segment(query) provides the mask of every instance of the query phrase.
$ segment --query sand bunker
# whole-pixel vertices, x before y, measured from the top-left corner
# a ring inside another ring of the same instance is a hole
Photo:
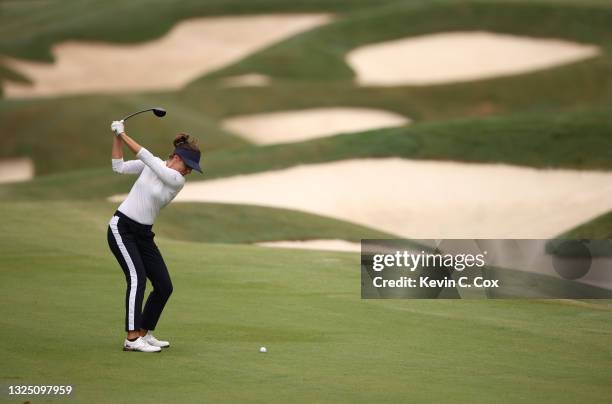
[[[258,145],[298,142],[310,139],[335,135],[341,133],[359,132],[377,128],[401,126],[411,121],[401,115],[387,111],[362,108],[338,108],[321,108],[250,115],[238,116],[226,119],[222,123],[223,129],[237,134]]]
[[[362,85],[388,86],[403,85],[429,85],[482,79],[524,73],[578,61],[596,56],[599,52],[599,47],[552,39],[540,39],[484,32],[450,32],[408,38],[364,46],[349,52],[346,58],[348,63],[357,73],[357,82]]]
[[[67,41],[54,45],[52,49],[56,62],[52,64],[5,58],[3,63],[31,79],[35,85],[30,86],[14,82],[4,82],[4,91],[7,98],[85,93],[110,93],[149,90],[171,90],[178,89],[197,77],[235,62],[256,51],[285,38],[329,22],[331,17],[325,14],[281,14],[273,15],[218,17],[192,19],[178,23],[163,37],[146,43],[125,45],[96,42]]]
[[[281,170],[200,182],[188,182],[175,200],[250,204],[295,209],[354,222],[409,238],[549,238],[611,210],[612,204],[612,172],[584,172],[572,170],[541,170],[497,164],[474,164],[432,161],[414,161],[395,158],[379,159],[347,160],[322,164],[306,165]]]
[[[316,250],[334,251],[355,252],[361,252],[361,244],[356,242],[349,242],[344,240],[332,239],[319,239],[317,240],[289,241],[259,242],[255,244],[262,246],[270,247],[289,248],[307,249]]]
[[[9,159],[0,159],[0,183],[18,182],[25,181],[32,179],[34,175],[34,165],[31,159],[27,158],[13,158]]]
[[[253,73],[248,74],[237,76],[233,76],[222,79],[222,84],[226,87],[259,87],[268,86],[271,81],[269,76]]]

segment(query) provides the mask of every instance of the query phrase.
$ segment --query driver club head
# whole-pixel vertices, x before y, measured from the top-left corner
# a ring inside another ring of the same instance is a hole
[[[125,121],[130,118],[134,116],[148,111],[152,111],[156,117],[162,117],[166,115],[166,111],[164,108],[160,107],[153,107],[155,108],[150,108],[139,111],[131,114],[123,118],[122,121]]]
[[[153,113],[158,117],[162,117],[166,115],[166,111],[164,108],[158,107],[154,107],[156,108],[152,108]]]

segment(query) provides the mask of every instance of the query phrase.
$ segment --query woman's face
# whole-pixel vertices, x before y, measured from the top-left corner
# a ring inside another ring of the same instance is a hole
[[[168,167],[172,168],[179,172],[184,176],[185,176],[191,173],[192,169],[184,164],[183,160],[177,155],[174,155],[168,164]]]

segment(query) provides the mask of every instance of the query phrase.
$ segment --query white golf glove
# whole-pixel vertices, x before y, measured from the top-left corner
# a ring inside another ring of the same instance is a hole
[[[111,129],[115,134],[117,136],[125,132],[123,120],[119,121],[113,121],[111,125]]]

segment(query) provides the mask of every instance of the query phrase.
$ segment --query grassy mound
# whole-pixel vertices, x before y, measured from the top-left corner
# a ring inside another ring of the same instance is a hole
[[[607,213],[595,218],[574,228],[563,234],[559,235],[559,238],[576,239],[612,239],[612,212]]]
[[[2,5],[6,23],[0,31],[0,52],[44,59],[51,43],[67,38],[91,39],[127,42],[154,38],[184,16],[238,14],[258,12],[321,11],[340,12],[341,17],[331,24],[290,38],[210,75],[177,92],[132,95],[61,97],[57,99],[0,100],[1,157],[31,156],[35,162],[37,175],[107,166],[109,142],[108,122],[145,105],[163,105],[171,112],[162,120],[140,118],[129,123],[127,131],[160,156],[168,152],[171,135],[183,130],[201,139],[211,178],[238,172],[252,172],[272,166],[280,167],[315,160],[313,149],[321,161],[350,157],[398,156],[475,161],[498,161],[535,166],[608,168],[609,120],[603,111],[612,105],[612,55],[612,9],[603,2],[580,2],[436,1],[375,2],[371,1],[302,1],[289,3],[269,0],[254,2],[183,2],[172,5],[174,12],[166,14],[168,3],[124,4],[111,29],[105,21],[118,6],[112,2],[90,10],[88,16],[67,26],[60,17],[87,3],[59,2],[53,14],[44,13],[35,3],[20,5],[13,1]],[[353,73],[343,61],[345,53],[356,46],[406,36],[442,31],[470,29],[559,38],[601,45],[604,54],[588,61],[529,74],[475,82],[429,87],[359,88],[352,84]],[[322,140],[294,146],[254,149],[241,139],[223,131],[218,123],[225,117],[240,114],[337,105],[386,109],[403,114],[417,122],[441,124],[395,130],[343,139]],[[272,86],[264,88],[222,88],[216,80],[223,76],[256,72],[273,76]],[[10,29],[16,22],[37,28],[15,38],[16,31]],[[136,29],[144,19],[131,18],[144,13],[159,24],[147,24],[147,29]],[[507,116],[506,120],[478,120],[486,115]],[[128,32],[120,23],[125,17],[133,20]],[[263,165],[262,156],[280,159]],[[472,116],[471,122],[455,121]]]
[[[390,238],[394,235],[365,227],[326,217],[290,210],[269,208],[257,206],[204,203],[173,203],[162,211],[153,229],[157,238],[214,243],[251,243],[263,241],[304,240],[324,238],[358,241],[363,238]],[[91,225],[95,233],[104,235],[110,218],[119,204],[93,200],[79,201],[57,200],[59,201],[40,201],[0,202],[0,208],[8,215],[19,217],[28,216],[28,222],[38,217],[42,223],[49,221],[60,226],[69,225],[63,222],[64,218],[73,217],[78,218]],[[55,228],[49,228],[44,232],[45,236],[60,230]]]
[[[3,118],[0,127],[3,134],[0,157],[21,156],[29,156],[34,159],[37,175],[55,172],[110,165],[110,148],[113,134],[110,130],[110,122],[140,109],[144,106],[160,104],[154,96],[125,96],[111,97],[86,96],[61,99],[37,100],[3,101],[0,114]],[[246,142],[219,129],[214,121],[183,104],[179,106],[166,98],[162,104],[171,112],[165,117],[161,119],[150,114],[130,120],[126,125],[129,133],[137,134],[136,138],[159,156],[163,157],[173,150],[172,141],[176,133],[185,132],[196,136],[203,146],[204,151],[208,152],[220,148],[230,148],[246,144]]]
[[[536,37],[551,37],[597,44],[609,49],[612,42],[612,30],[609,25],[612,18],[612,8],[580,4],[555,4],[538,2],[478,1],[446,1],[426,2],[402,1],[369,9],[358,9],[345,15],[337,22],[289,39],[217,72],[216,75],[227,75],[242,74],[255,71],[275,77],[326,80],[352,79],[353,73],[344,61],[345,54],[352,49],[362,45],[412,36],[448,31],[475,31],[480,30]]]
[[[467,119],[364,132],[359,134],[343,135],[286,145],[276,145],[236,150],[229,152],[221,151],[210,156],[206,164],[209,177],[224,176],[283,168],[298,164],[315,163],[354,158],[383,157],[400,157],[416,159],[450,160],[472,162],[498,162],[542,168],[612,169],[612,126],[607,118],[608,112],[604,110],[584,110],[560,115],[553,113],[477,119]]]
[[[589,169],[611,169],[612,129],[607,110],[603,108],[582,108],[560,114],[556,112],[527,113],[481,119],[470,118],[419,124],[398,128],[375,130],[345,136],[341,135],[298,143],[257,147],[245,145],[242,140],[205,129],[194,129],[204,124],[181,120],[182,115],[162,119],[157,125],[139,126],[142,122],[130,123],[129,133],[161,158],[171,150],[169,130],[174,123],[199,138],[204,152],[203,165],[206,179],[287,167],[299,164],[331,161],[352,158],[383,157],[397,156],[406,158],[484,162],[500,162],[526,166]],[[37,137],[36,130],[43,131],[44,120],[34,119],[25,133],[20,129],[5,132],[8,144],[3,152],[7,155],[33,155],[37,173],[42,174],[60,171],[73,171],[69,176],[86,178],[90,173],[74,173],[75,170],[110,166],[110,146],[112,139],[106,128],[107,121],[102,122],[91,132],[80,130],[67,118],[58,118],[64,127],[56,127],[55,131],[42,138]],[[134,158],[126,150],[125,159]],[[45,113],[42,119],[50,116]]]

